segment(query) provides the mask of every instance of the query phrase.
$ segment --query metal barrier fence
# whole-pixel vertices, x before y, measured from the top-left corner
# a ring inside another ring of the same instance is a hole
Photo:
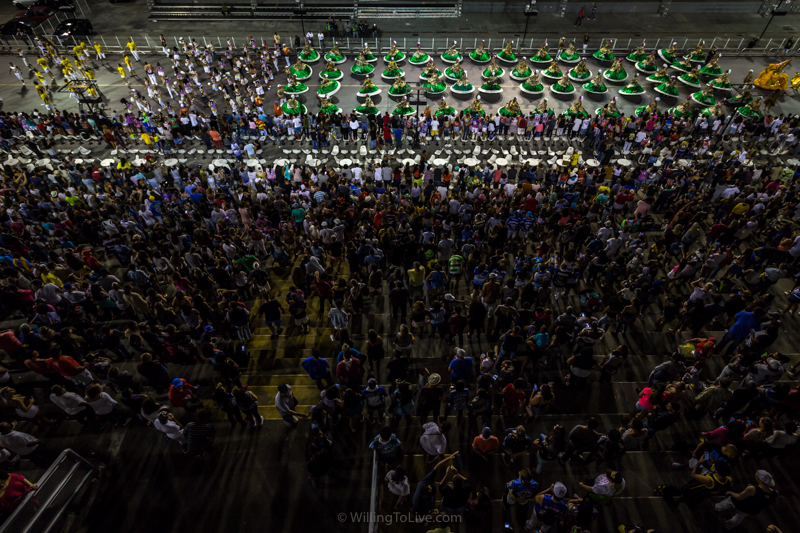
[[[401,51],[413,52],[419,42],[422,50],[430,54],[441,54],[455,41],[458,49],[465,56],[477,47],[482,40],[478,38],[465,38],[455,35],[423,39],[404,37],[357,38],[345,37],[334,39],[326,37],[323,47],[327,51],[336,40],[341,51],[346,54],[356,54],[366,42],[375,53],[388,51],[394,40]],[[141,53],[163,54],[160,38],[146,35],[134,36],[92,36],[88,38],[72,37],[63,38],[55,35],[44,35],[63,53],[72,53],[72,47],[83,41],[90,45],[96,42],[102,45],[105,53],[116,54],[124,53],[127,39],[133,39]],[[760,42],[751,48],[747,47],[749,40],[744,38],[710,37],[703,40],[705,51],[716,45],[718,53],[724,56],[769,56],[781,51],[787,39],[770,38],[764,45]],[[531,37],[520,47],[515,35],[495,35],[484,40],[486,50],[494,54],[501,51],[506,41],[513,41],[516,55],[529,57],[538,51],[546,41],[549,54],[556,52],[560,37]],[[240,50],[249,40],[249,35],[229,36],[196,36],[188,35],[182,38],[187,42],[194,40],[201,44],[212,44],[217,51],[226,50],[228,38],[234,47]],[[682,53],[688,53],[697,46],[699,39],[686,37],[661,37],[646,43],[645,47],[647,51],[667,48],[675,41]],[[642,42],[638,39],[628,38],[624,39],[612,39],[611,49],[619,57],[634,51]],[[28,47],[35,50],[32,40],[26,37],[10,36],[0,36],[3,41],[15,48]],[[593,43],[587,49],[587,55],[597,51],[605,40],[595,36]],[[168,47],[177,47],[179,51],[183,50],[178,36],[166,37]],[[272,43],[272,37],[257,36],[257,44]],[[800,46],[800,39],[790,49],[789,54],[794,55]],[[577,52],[581,53],[582,45],[579,41],[576,45]],[[315,38],[313,45],[319,49],[319,43]],[[291,46],[290,38],[284,42]]]
[[[39,488],[28,493],[23,500],[0,528],[0,533],[48,533],[56,530],[70,504],[99,473],[97,468],[71,449],[66,449],[58,457],[37,482]]]

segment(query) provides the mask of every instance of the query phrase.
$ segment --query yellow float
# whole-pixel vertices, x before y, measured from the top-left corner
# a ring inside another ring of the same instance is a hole
[[[789,78],[787,74],[783,73],[783,69],[790,63],[791,59],[775,64],[771,64],[763,71],[759,75],[755,80],[754,84],[759,87],[766,90],[785,90],[787,87],[789,82]]]

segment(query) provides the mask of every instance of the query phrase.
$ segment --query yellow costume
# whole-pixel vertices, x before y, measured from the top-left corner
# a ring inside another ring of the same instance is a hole
[[[763,89],[770,90],[784,90],[788,87],[789,78],[787,74],[783,73],[783,69],[788,65],[791,59],[775,64],[771,64],[763,71],[759,75],[754,82],[755,85]]]
[[[796,73],[791,79],[791,86],[795,91],[799,91],[797,90],[800,89],[800,73]]]

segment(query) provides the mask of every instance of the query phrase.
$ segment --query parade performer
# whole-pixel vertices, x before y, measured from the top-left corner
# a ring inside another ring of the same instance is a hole
[[[622,65],[621,60],[617,59],[612,63],[612,66],[607,70],[603,74],[605,79],[610,81],[617,82],[622,82],[628,78],[628,74],[624,69]]]
[[[603,72],[601,69],[594,78],[590,81],[582,85],[585,91],[592,93],[597,94],[603,94],[609,92],[603,81]]]
[[[633,78],[629,84],[619,90],[620,94],[630,96],[640,95],[646,91],[640,84],[638,78],[638,73],[635,73]]]
[[[457,41],[454,40],[448,49],[443,53],[441,57],[442,61],[446,63],[451,64],[462,61],[463,57],[457,49],[456,47]]]
[[[419,66],[425,64],[430,60],[430,56],[421,49],[421,44],[419,41],[417,44],[416,50],[408,60],[410,64]]]
[[[586,66],[585,60],[581,59],[579,63],[574,67],[568,71],[568,75],[570,79],[576,82],[581,83],[591,78],[591,72]]]
[[[526,79],[524,83],[521,84],[520,89],[523,92],[530,94],[540,94],[544,91],[544,87],[540,79],[539,71],[537,70]]]

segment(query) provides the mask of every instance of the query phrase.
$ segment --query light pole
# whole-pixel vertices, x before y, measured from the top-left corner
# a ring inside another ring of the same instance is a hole
[[[302,33],[305,40],[305,35],[306,33],[304,27],[304,16],[307,12],[307,8],[306,10],[300,3],[300,7],[293,9],[293,14],[298,15],[299,15],[301,19],[301,23]]]
[[[772,21],[775,16],[784,16],[788,14],[788,11],[778,11],[783,3],[783,0],[781,0],[775,9],[772,9],[770,19],[766,25],[759,38],[759,42],[762,38],[770,25]]]
[[[538,10],[536,7],[536,3],[537,2],[533,1],[524,8],[524,14],[526,19],[526,23],[524,33],[522,40],[520,44],[520,49],[524,46],[528,28],[529,21],[531,16],[538,16]]]

